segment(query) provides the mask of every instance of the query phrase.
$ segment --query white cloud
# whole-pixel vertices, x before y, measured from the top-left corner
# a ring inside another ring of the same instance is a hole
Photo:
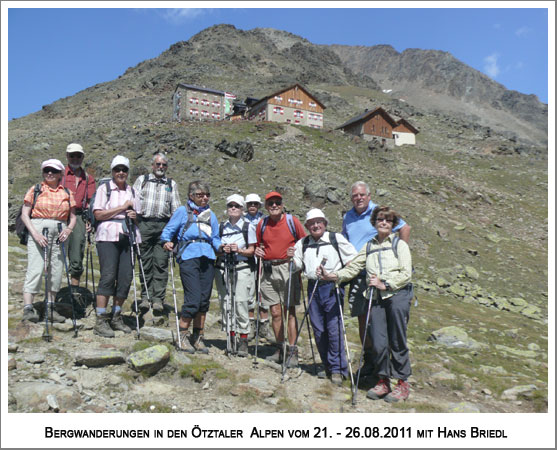
[[[499,55],[496,53],[494,53],[484,58],[484,70],[486,74],[492,78],[494,78],[500,73],[500,69],[498,65],[498,59]]]
[[[519,37],[523,36],[527,34],[531,31],[529,27],[524,26],[522,27],[521,27],[515,31],[515,35]]]
[[[157,10],[158,14],[164,19],[169,22],[173,24],[180,24],[188,21],[199,16],[211,11],[211,9],[191,8],[171,8],[169,9],[161,9]]]

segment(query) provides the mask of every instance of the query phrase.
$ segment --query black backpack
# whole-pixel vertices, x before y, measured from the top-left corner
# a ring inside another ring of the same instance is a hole
[[[248,245],[248,234],[250,223],[244,216],[244,223],[241,231],[236,231],[231,233],[227,233],[226,236],[234,235],[237,234],[242,233],[247,247]],[[250,269],[254,270],[256,267],[255,257],[251,256],[252,257],[248,257],[248,262]],[[225,222],[221,222],[219,225],[219,237],[223,238],[223,231]]]
[[[336,238],[337,233],[333,232],[329,232],[329,237],[330,243],[316,244],[311,246],[314,247],[321,246],[332,245],[336,251],[339,257],[341,264],[341,268],[345,267],[339,248],[337,237]],[[305,254],[306,250],[310,246],[309,241],[309,235],[303,238],[302,243],[302,253]]]
[[[145,174],[144,177],[143,181],[141,185],[141,189],[143,189],[145,186],[147,182],[157,182],[157,178],[150,178],[150,174]],[[167,186],[169,190],[169,192],[172,192],[172,178],[167,177],[167,181],[165,183]]]
[[[91,198],[89,205],[88,212],[88,219],[90,223],[93,230],[96,231],[97,227],[102,222],[95,219],[93,208],[98,190],[102,185],[108,185],[112,178],[101,178],[98,183],[95,192]],[[110,199],[112,190],[107,186],[106,191],[107,199],[107,203]],[[132,194],[135,199],[135,191],[132,186]]]

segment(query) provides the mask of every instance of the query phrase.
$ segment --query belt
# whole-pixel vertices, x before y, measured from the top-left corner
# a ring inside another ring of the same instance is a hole
[[[147,217],[143,217],[142,215],[141,220],[143,222],[168,222],[169,220],[169,218],[165,218]]]
[[[308,279],[308,285],[310,282],[313,286],[317,281],[317,285],[320,286],[324,285],[333,284],[336,282],[332,281],[328,281],[322,280]]]
[[[279,259],[275,260],[268,260],[271,264],[271,265],[275,266],[283,264],[290,261],[289,259]]]

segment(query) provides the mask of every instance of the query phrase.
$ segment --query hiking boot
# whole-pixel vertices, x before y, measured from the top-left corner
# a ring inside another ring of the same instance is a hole
[[[401,400],[405,401],[409,396],[409,386],[408,382],[399,379],[396,385],[392,392],[387,395],[384,399],[386,402],[393,403],[397,402]]]
[[[30,307],[32,308],[24,308],[23,312],[22,321],[29,321],[35,323],[39,322],[39,315],[35,312],[34,308]]]
[[[120,311],[114,313],[110,322],[110,327],[115,331],[122,331],[125,333],[131,333],[132,330],[123,322],[123,319]]]
[[[290,346],[288,350],[287,351],[287,368],[297,368],[299,364],[298,359],[298,347],[296,346]]]
[[[276,339],[274,335],[274,330],[273,332],[272,327],[269,326],[269,322],[267,319],[266,321],[260,322],[259,325],[259,339],[266,339],[269,343],[274,344],[276,344]]]
[[[320,379],[326,379],[328,376],[328,374],[326,370],[322,370],[317,373],[317,377]]]
[[[265,358],[267,359],[265,360],[270,361],[279,364],[282,362],[282,357],[283,353],[282,349],[283,347],[282,345],[278,345],[276,350],[274,354]]]
[[[243,357],[247,357],[248,355],[248,338],[240,338],[239,343],[239,345],[237,351],[237,355]]]
[[[331,376],[331,381],[334,385],[341,386],[343,381],[343,375],[339,373],[333,373]]]
[[[380,399],[384,397],[391,392],[390,384],[390,380],[385,378],[380,378],[375,387],[371,388],[367,393],[367,398],[374,400]]]
[[[205,354],[208,354],[209,352],[208,348],[205,346],[203,337],[203,333],[200,332],[195,329],[194,330],[192,338],[192,343],[193,347],[197,352]]]
[[[248,334],[248,341],[251,341],[255,339],[256,335],[256,324],[255,319],[249,319],[250,329],[249,333]]]
[[[155,313],[162,314],[164,311],[164,306],[162,302],[160,302],[154,301],[152,305],[153,312]]]
[[[139,310],[141,314],[144,314],[149,311],[150,307],[150,304],[147,299],[142,299],[142,300],[138,305]]]
[[[95,325],[93,329],[94,334],[104,337],[108,338],[112,338],[116,335],[110,326],[109,322],[111,318],[109,313],[105,313],[103,314],[98,314],[96,317],[96,321]]]
[[[189,330],[180,329],[180,345],[177,347],[181,350],[191,354],[195,353],[195,349],[192,345],[190,341],[190,334]]]
[[[360,369],[356,372],[355,377],[358,377],[358,371],[359,373],[359,377],[363,377],[372,375],[374,372],[374,366],[371,351],[365,351],[364,354],[364,362]]]
[[[48,303],[47,308],[48,320],[54,323],[64,323],[66,319],[66,318],[57,312],[52,303]]]

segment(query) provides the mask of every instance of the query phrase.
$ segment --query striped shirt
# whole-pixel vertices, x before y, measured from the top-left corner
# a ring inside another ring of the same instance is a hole
[[[148,218],[169,219],[181,205],[177,185],[175,181],[171,179],[171,187],[167,185],[168,178],[164,177],[160,179],[151,174],[139,176],[134,184],[134,188],[138,195],[141,205],[138,213],[143,217]],[[144,184],[145,177],[147,177],[147,180]]]
[[[41,191],[37,197],[36,202],[31,214],[31,218],[38,218],[51,219],[65,221],[69,220],[70,208],[76,208],[76,203],[72,193],[68,194],[60,183],[55,189],[50,188],[45,182],[41,182]],[[28,206],[32,206],[35,186],[32,186],[27,192],[24,198],[24,203]]]

